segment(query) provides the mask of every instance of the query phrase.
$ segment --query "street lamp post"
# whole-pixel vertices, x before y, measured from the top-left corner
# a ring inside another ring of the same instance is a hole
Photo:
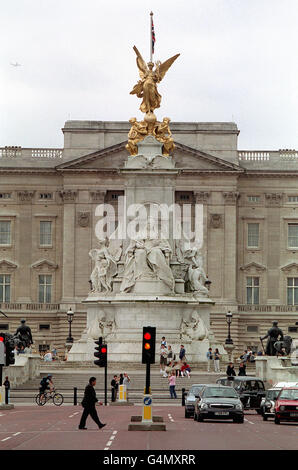
[[[226,314],[226,321],[228,325],[228,336],[225,341],[225,350],[227,351],[229,359],[229,362],[232,362],[232,353],[235,347],[233,343],[233,341],[231,337],[231,326],[233,314],[232,315],[231,311],[228,311]]]
[[[74,313],[71,308],[70,308],[67,313],[67,320],[69,324],[69,331],[68,336],[66,340],[66,343],[73,343],[73,339],[71,335],[71,324],[73,320]]]

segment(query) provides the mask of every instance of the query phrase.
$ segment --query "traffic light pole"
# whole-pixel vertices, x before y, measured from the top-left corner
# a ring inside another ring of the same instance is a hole
[[[2,385],[2,381],[3,377],[2,376],[2,367],[4,366],[0,365],[0,388]]]
[[[105,367],[105,406],[107,406],[107,364]]]
[[[147,362],[146,367],[146,379],[145,394],[148,395],[150,394],[150,364],[151,363]]]

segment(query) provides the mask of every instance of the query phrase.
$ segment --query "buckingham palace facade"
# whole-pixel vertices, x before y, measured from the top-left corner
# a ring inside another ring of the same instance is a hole
[[[125,148],[129,126],[127,122],[95,121],[67,121],[62,130],[64,137],[64,148],[34,148],[6,147],[0,148],[0,310],[8,316],[0,315],[0,331],[15,332],[21,318],[25,318],[32,331],[36,350],[56,347],[63,354],[68,333],[67,312],[71,307],[74,314],[72,332],[75,340],[79,339],[86,325],[86,312],[83,302],[90,290],[89,281],[93,263],[88,253],[97,244],[95,228],[97,220],[95,210],[99,203],[108,203],[117,207],[118,196],[125,196],[125,181],[121,171],[128,154]],[[257,150],[239,150],[237,143],[239,131],[235,123],[173,122],[171,126],[176,147],[173,157],[177,171],[175,194],[176,203],[202,204],[204,223],[204,268],[211,282],[210,296],[215,303],[211,311],[211,327],[217,341],[223,343],[227,337],[226,312],[233,312],[231,335],[238,352],[251,347],[260,348],[259,337],[266,333],[274,319],[286,334],[298,339],[298,198],[298,151],[288,149],[267,151]],[[160,337],[168,332],[157,332]]]

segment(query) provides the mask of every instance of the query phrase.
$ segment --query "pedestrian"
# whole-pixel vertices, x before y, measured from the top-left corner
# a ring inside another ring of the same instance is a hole
[[[128,400],[128,391],[130,387],[131,383],[131,380],[127,373],[124,373],[123,384],[124,385],[126,386],[126,392],[127,402]]]
[[[246,366],[244,362],[240,362],[239,367],[238,377],[239,376],[246,376]]]
[[[161,344],[160,353],[160,374],[164,375],[163,376],[163,377],[167,377],[167,375],[165,373],[165,368],[167,365],[167,361],[168,351],[164,345],[165,344]]]
[[[207,360],[207,371],[210,372],[210,366],[213,360],[213,357],[212,348],[210,347],[207,352],[206,354]]]
[[[91,418],[93,419],[98,426],[99,429],[102,429],[106,424],[101,423],[98,416],[96,411],[95,406],[97,402],[101,405],[103,404],[96,399],[96,393],[94,388],[96,384],[96,378],[92,376],[89,380],[89,384],[85,387],[84,397],[81,403],[84,409],[79,425],[79,429],[84,430],[88,429],[84,426],[86,425],[86,420],[90,413]]]
[[[168,378],[170,393],[171,398],[177,398],[176,392],[175,390],[176,380],[176,376],[175,371],[172,371]]]
[[[183,377],[184,375],[188,377],[189,378],[190,378],[190,374],[191,370],[190,366],[186,363],[183,363],[180,370],[181,372],[181,376]]]
[[[186,356],[185,358],[186,352],[184,346],[185,345],[180,345],[180,347],[179,358],[181,362],[185,362],[186,360]]]
[[[235,376],[236,376],[235,369],[234,371],[234,366],[232,362],[231,361],[228,365],[226,372],[226,374],[228,377]]]
[[[163,335],[161,342],[161,346],[162,344],[166,347],[164,348],[167,348],[167,344],[166,339]]]
[[[119,385],[122,385],[123,383],[124,378],[122,373],[120,373],[119,376]]]
[[[7,391],[8,402],[9,402],[10,392],[10,381],[8,379],[8,375],[7,377],[6,375],[5,380],[3,383],[4,388],[5,386],[5,391]]]
[[[176,357],[176,353],[175,355],[172,350],[171,345],[168,346],[167,364],[169,366],[172,361],[175,361]]]
[[[115,374],[111,382],[111,401],[114,402],[116,401],[118,386],[118,378]]]
[[[46,353],[44,356],[44,361],[47,362],[51,362],[53,358],[52,359],[52,354],[48,349]]]
[[[221,358],[218,348],[216,348],[214,352],[214,369],[216,373],[220,373],[220,358]]]

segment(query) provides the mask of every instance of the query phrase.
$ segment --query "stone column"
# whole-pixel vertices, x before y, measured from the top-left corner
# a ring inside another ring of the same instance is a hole
[[[236,295],[237,258],[237,201],[239,197],[239,193],[235,191],[222,192],[225,205],[225,221],[224,244],[224,288],[223,297],[229,302],[236,303],[237,293]]]
[[[75,295],[75,202],[77,194],[77,191],[69,190],[65,190],[58,193],[62,199],[64,204],[63,217],[63,259],[62,264],[63,268],[62,279],[62,303],[73,302]]]
[[[270,247],[270,253],[268,253],[267,263],[268,271],[268,281],[267,299],[268,304],[280,304],[279,293],[280,289],[279,285],[280,279],[280,272],[279,268],[280,264],[280,208],[282,201],[282,194],[278,193],[266,193],[265,197],[267,209],[267,219],[268,223],[267,228],[267,246]]]

